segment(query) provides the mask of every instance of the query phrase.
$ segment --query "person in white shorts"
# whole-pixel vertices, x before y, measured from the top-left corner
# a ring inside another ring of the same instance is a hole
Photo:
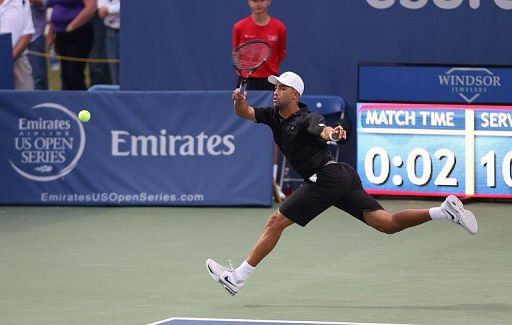
[[[34,90],[34,85],[31,68],[27,54],[27,49],[30,43],[33,33],[35,32],[31,14],[30,1],[26,0],[0,0],[0,33],[11,33],[13,49],[14,85],[15,89],[22,90]]]

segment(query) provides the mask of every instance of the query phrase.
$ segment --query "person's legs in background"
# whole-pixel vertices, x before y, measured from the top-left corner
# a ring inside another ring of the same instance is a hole
[[[92,48],[89,57],[95,59],[103,59],[107,58],[106,45],[106,38],[107,28],[104,24],[103,20],[97,16],[94,16],[91,21],[94,31],[94,36]],[[111,84],[112,82],[109,71],[108,64],[102,63],[89,63],[89,73],[90,77],[91,85],[102,84]]]
[[[34,85],[32,75],[32,69],[28,58],[26,54],[22,54],[19,58],[15,60],[13,64],[14,72],[14,86],[16,90],[34,90]]]
[[[106,48],[107,58],[112,59],[119,59],[119,40],[120,30],[107,27],[106,36]],[[109,63],[110,76],[113,84],[119,84],[119,63]]]
[[[48,88],[47,60],[44,56],[28,55],[29,61],[32,68],[32,73],[34,84],[34,90],[47,90]],[[35,52],[44,53],[45,51],[45,36],[41,36],[30,43],[28,49]]]
[[[74,58],[88,58],[92,45],[94,32],[92,26],[88,24],[72,32],[62,33],[56,33],[55,48],[58,54]],[[85,62],[79,62],[62,60],[61,65],[61,70],[62,90],[86,90],[85,77]]]

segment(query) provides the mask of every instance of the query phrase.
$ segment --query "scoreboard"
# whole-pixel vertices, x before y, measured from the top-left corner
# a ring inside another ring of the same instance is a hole
[[[485,198],[512,198],[512,143],[509,139],[512,135],[512,106],[501,106],[453,104],[359,103],[357,107],[357,167],[365,188],[370,194],[416,196],[445,196],[449,194]]]

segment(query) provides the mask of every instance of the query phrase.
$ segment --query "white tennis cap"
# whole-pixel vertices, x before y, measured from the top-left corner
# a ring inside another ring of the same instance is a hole
[[[301,97],[304,90],[304,83],[301,77],[295,73],[293,72],[288,71],[283,73],[278,77],[273,75],[268,77],[268,81],[273,84],[276,85],[278,81],[279,83],[293,88],[300,93]]]

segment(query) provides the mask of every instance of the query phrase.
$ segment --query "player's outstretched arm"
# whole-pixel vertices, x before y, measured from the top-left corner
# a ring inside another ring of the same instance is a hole
[[[248,105],[246,101],[246,97],[245,94],[241,94],[238,88],[233,91],[232,97],[234,101],[233,106],[234,104],[234,109],[237,115],[241,117],[252,121],[256,121],[254,108]]]

